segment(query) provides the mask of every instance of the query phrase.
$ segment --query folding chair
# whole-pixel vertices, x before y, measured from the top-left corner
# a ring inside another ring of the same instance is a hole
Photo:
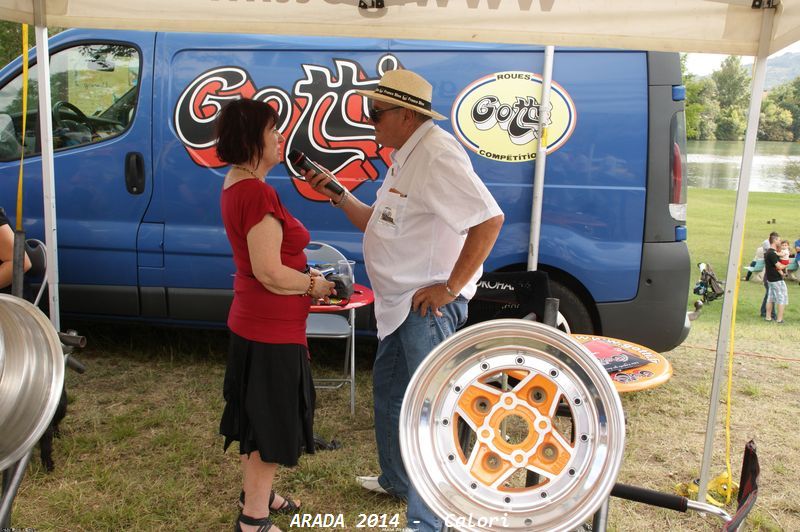
[[[313,306],[307,322],[307,338],[337,338],[346,340],[346,347],[343,376],[339,378],[325,378],[315,379],[315,387],[323,389],[338,389],[347,384],[350,388],[350,411],[352,416],[355,411],[355,308],[345,311],[346,315],[327,312],[314,312]],[[335,267],[339,260],[346,260],[345,256],[331,245],[313,241],[308,244],[305,251],[309,265],[318,266],[329,264]]]

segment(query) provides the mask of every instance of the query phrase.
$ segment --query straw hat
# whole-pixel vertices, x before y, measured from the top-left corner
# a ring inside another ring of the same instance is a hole
[[[432,85],[419,75],[408,70],[392,70],[385,73],[374,91],[356,90],[357,93],[368,98],[401,106],[431,117],[437,120],[446,119],[444,116],[431,109]]]

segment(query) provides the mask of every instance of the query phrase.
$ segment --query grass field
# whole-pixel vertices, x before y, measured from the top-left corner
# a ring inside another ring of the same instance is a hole
[[[240,482],[236,452],[222,453],[217,427],[222,407],[221,390],[227,337],[223,331],[182,330],[82,322],[66,324],[89,336],[89,345],[79,356],[88,369],[85,375],[66,374],[71,401],[55,451],[56,472],[45,474],[35,455],[15,504],[11,525],[46,530],[229,530],[235,517]],[[793,373],[800,368],[800,286],[792,283],[785,325],[764,323],[757,314],[764,288],[758,282],[742,283],[736,325],[731,428],[733,476],[738,479],[742,449],[749,438],[757,441],[762,470],[760,496],[746,529],[800,531],[800,507],[795,489],[800,485],[800,440],[793,431],[800,412],[800,385]],[[699,475],[722,301],[707,304],[684,345],[666,354],[674,366],[674,378],[659,389],[622,396],[627,419],[626,453],[618,480],[667,492]],[[323,437],[341,440],[343,448],[306,457],[299,468],[279,470],[277,488],[302,500],[306,513],[344,513],[348,529],[353,529],[361,512],[404,516],[404,508],[391,499],[362,491],[352,479],[357,474],[378,473],[372,428],[370,367],[376,341],[364,337],[358,340],[357,415],[349,417],[347,391],[319,391],[316,429]],[[734,192],[692,189],[689,194],[689,244],[693,263],[711,262],[720,277],[725,277],[734,199]],[[744,264],[771,229],[794,239],[800,236],[797,195],[753,193],[751,197],[745,241]],[[701,531],[719,529],[719,520],[692,513],[682,514],[612,499],[608,529],[623,531],[656,530]],[[311,343],[315,375],[332,374],[340,368],[342,343]],[[724,387],[716,436],[712,477],[725,471],[724,413],[727,401]],[[290,517],[275,520],[283,530],[289,530]],[[693,283],[699,275],[693,268]]]

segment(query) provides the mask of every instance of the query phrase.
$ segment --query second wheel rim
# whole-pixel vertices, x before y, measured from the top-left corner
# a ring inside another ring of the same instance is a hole
[[[430,508],[450,526],[475,530],[569,530],[583,523],[608,496],[616,478],[624,449],[624,419],[620,400],[609,377],[595,357],[572,338],[551,327],[525,320],[496,320],[477,324],[459,332],[433,350],[413,375],[404,400],[400,421],[401,452],[411,481]]]

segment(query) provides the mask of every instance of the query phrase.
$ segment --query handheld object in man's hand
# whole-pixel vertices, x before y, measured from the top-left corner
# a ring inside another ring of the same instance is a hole
[[[327,175],[322,168],[308,158],[299,150],[293,150],[288,154],[287,158],[294,166],[305,171],[312,171],[316,174],[323,175]],[[337,194],[344,194],[344,189],[338,182],[331,180],[326,183],[324,187]],[[294,175],[295,178],[303,181],[307,181],[303,175]]]

